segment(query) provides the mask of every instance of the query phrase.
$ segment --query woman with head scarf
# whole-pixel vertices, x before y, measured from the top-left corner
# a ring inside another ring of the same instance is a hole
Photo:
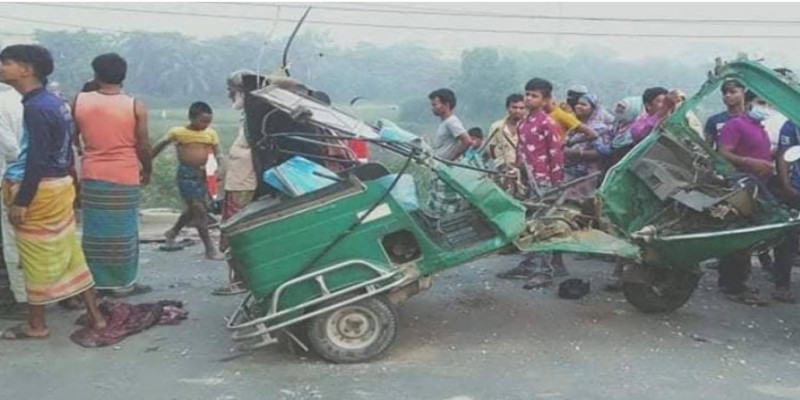
[[[611,150],[610,148],[611,155],[608,164],[609,167],[615,164],[633,147],[634,142],[630,132],[630,128],[633,123],[643,112],[644,108],[642,98],[638,96],[630,96],[616,103],[614,111],[615,121],[611,128],[612,135]]]
[[[603,109],[597,96],[587,92],[579,97],[574,107],[576,117],[583,123],[589,126],[597,133],[597,137],[592,140],[583,140],[583,134],[575,131],[569,133],[567,138],[565,154],[567,158],[567,164],[565,168],[569,180],[576,179],[598,171],[602,171],[605,162],[611,155],[611,146],[612,136],[611,127],[603,122],[601,115]],[[596,187],[597,180],[590,180],[574,186],[568,190],[568,195],[583,197],[591,193]]]

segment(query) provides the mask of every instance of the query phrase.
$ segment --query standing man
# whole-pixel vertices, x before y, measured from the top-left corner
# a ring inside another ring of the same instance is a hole
[[[98,90],[80,93],[74,100],[72,109],[83,148],[81,179],[83,219],[83,249],[98,288],[109,290],[113,297],[123,297],[150,292],[149,286],[139,284],[139,256],[138,215],[141,187],[149,182],[151,171],[151,149],[148,132],[147,109],[142,101],[127,94],[121,89],[127,73],[127,63],[120,55],[111,53],[98,56],[91,63]]]
[[[768,108],[764,105],[758,104],[758,99],[749,91],[744,98],[750,103],[746,114],[732,116],[720,131],[717,142],[720,155],[731,163],[741,172],[754,175],[763,185],[767,183],[773,175],[773,165],[769,136],[762,124],[769,114]],[[720,260],[718,285],[724,293],[728,294],[730,300],[750,305],[765,305],[765,301],[750,291],[746,284],[749,277],[751,267],[750,252],[745,250],[734,253]]]
[[[561,133],[558,125],[545,111],[548,104],[552,104],[552,83],[540,78],[534,78],[527,82],[525,89],[525,105],[528,113],[518,124],[519,139],[518,164],[527,170],[529,185],[533,193],[545,188],[557,186],[564,180],[564,152]],[[517,267],[496,276],[502,279],[528,279],[527,287],[540,287],[552,284],[554,276],[563,276],[568,274],[560,253],[545,253],[540,255],[531,254]]]
[[[0,52],[0,81],[11,86],[23,96],[23,132],[18,159],[6,171],[2,188],[5,202],[9,208],[9,219],[14,226],[21,267],[24,271],[29,313],[28,321],[4,332],[1,338],[11,340],[48,337],[50,332],[46,325],[44,313],[46,305],[80,294],[85,303],[91,329],[104,329],[106,324],[96,305],[94,282],[77,238],[73,205],[75,194],[73,180],[68,171],[70,165],[74,162],[72,148],[74,138],[73,123],[68,106],[65,102],[45,89],[47,78],[53,71],[53,61],[49,50],[37,45],[16,45],[7,47]]]
[[[252,156],[252,152],[245,135],[243,115],[238,134],[230,148],[228,154],[227,168],[224,172],[224,178],[223,187],[225,192],[223,204],[222,221],[226,221],[242,209],[254,199],[257,183]],[[232,73],[227,80],[228,95],[234,109],[241,113],[244,109],[245,93],[245,87],[243,77],[247,75],[255,75],[254,72],[243,70]],[[233,295],[246,292],[247,288],[241,270],[235,259],[228,255],[227,260],[229,271],[229,283],[213,291],[214,295]],[[229,246],[227,237],[223,234],[220,238],[220,251],[225,253]]]
[[[716,148],[719,132],[728,120],[735,116],[743,114],[745,110],[745,88],[743,84],[736,80],[726,80],[721,87],[722,98],[723,102],[726,107],[726,111],[713,115],[707,120],[703,131],[706,141],[714,148]]]
[[[498,184],[513,196],[522,195],[525,189],[521,187],[521,176],[520,171],[517,167],[517,155],[519,138],[516,126],[526,113],[524,98],[521,94],[513,93],[506,98],[506,106],[507,116],[491,124],[489,135],[483,150],[494,160],[496,169],[504,175],[500,175]]]
[[[441,122],[433,142],[434,156],[451,161],[458,160],[471,145],[472,141],[466,129],[454,112],[457,103],[455,94],[451,89],[442,88],[431,92],[428,97],[431,103],[432,114],[440,118]],[[428,207],[435,217],[439,217],[462,210],[466,207],[462,197],[434,174],[431,183],[430,197]]]
[[[797,125],[788,119],[780,130],[779,145],[776,156],[777,160],[778,183],[781,190],[776,191],[784,204],[796,210],[800,209],[800,160],[789,165],[783,158],[784,152],[791,147],[800,145],[800,130]],[[774,300],[787,303],[795,303],[796,299],[791,292],[791,271],[793,262],[798,250],[798,242],[800,238],[800,232],[794,228],[775,249],[775,261],[773,269],[775,280],[775,290],[772,296]]]
[[[2,230],[2,243],[4,260],[9,279],[10,288],[16,303],[8,306],[1,312],[0,317],[11,319],[25,319],[27,311],[27,300],[23,272],[20,267],[14,232],[8,218],[8,210],[0,195],[0,207],[2,211],[0,223]],[[5,173],[6,166],[16,161],[19,151],[19,142],[22,136],[23,124],[23,113],[22,98],[16,90],[6,87],[6,91],[0,92],[0,155],[0,173]]]

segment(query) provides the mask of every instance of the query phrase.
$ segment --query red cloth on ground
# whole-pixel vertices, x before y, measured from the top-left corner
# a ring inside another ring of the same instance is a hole
[[[117,301],[105,301],[99,305],[100,312],[106,319],[107,325],[105,329],[99,330],[93,330],[89,328],[83,328],[73,333],[70,337],[74,342],[82,346],[91,348],[109,346],[120,342],[126,337],[145,330],[156,325],[176,325],[188,317],[188,311],[184,310],[182,302],[165,300],[154,303],[146,303],[135,305]],[[75,323],[86,326],[87,315],[83,314]]]

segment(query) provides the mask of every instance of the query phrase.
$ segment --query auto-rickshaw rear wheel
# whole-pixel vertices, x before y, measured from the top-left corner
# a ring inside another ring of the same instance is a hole
[[[398,322],[398,316],[393,304],[382,296],[377,296],[344,306],[311,319],[307,325],[307,335],[310,346],[323,358],[334,363],[358,363],[374,359],[382,355],[396,339]]]
[[[639,310],[645,313],[670,312],[683,306],[690,298],[698,285],[701,273],[695,269],[690,268],[678,269],[652,267],[646,274],[646,278],[642,281],[624,281],[623,286],[623,293],[628,302]]]

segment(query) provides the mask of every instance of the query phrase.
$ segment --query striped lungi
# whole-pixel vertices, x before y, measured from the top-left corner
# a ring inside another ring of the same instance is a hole
[[[28,303],[34,305],[43,305],[53,303],[79,294],[93,286],[93,280],[77,238],[74,209],[75,189],[72,178],[68,176],[61,178],[46,178],[41,181],[32,202],[28,207],[25,221],[19,225],[14,226],[20,264],[23,270]],[[6,181],[2,187],[4,199],[7,205],[12,206],[20,184]]]
[[[109,182],[96,180],[83,180],[82,185],[83,235],[83,249],[97,287],[101,289],[116,289],[128,287],[136,282],[139,270],[138,210],[140,195],[140,187],[132,185],[121,185]]]

